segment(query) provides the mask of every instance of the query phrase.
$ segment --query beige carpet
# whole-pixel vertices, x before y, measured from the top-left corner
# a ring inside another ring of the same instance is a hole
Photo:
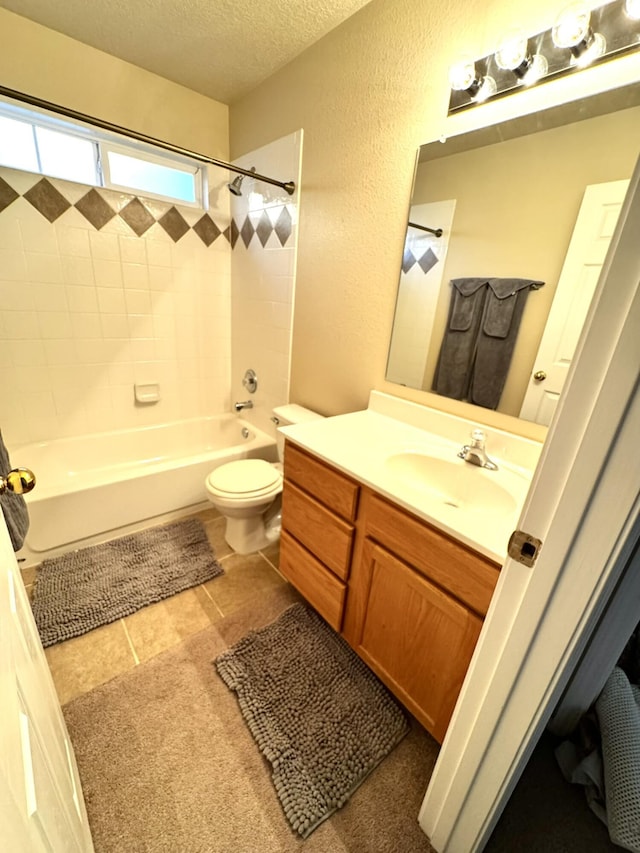
[[[418,724],[340,810],[303,841],[290,830],[270,779],[269,767],[260,754],[239,711],[237,701],[218,676],[211,661],[250,630],[268,624],[297,599],[286,586],[261,601],[258,608],[246,608],[161,655],[66,705],[64,712],[76,752],[96,853],[278,853],[301,850],[310,853],[425,853],[433,850],[417,825],[417,815],[437,754],[437,744]]]

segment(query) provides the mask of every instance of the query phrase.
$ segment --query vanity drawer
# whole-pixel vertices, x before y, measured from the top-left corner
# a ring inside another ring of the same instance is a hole
[[[375,539],[481,616],[486,614],[499,574],[499,566],[486,558],[467,549],[440,533],[429,525],[382,499],[373,493],[368,493],[366,516],[366,535]]]
[[[284,530],[281,536],[279,570],[318,612],[336,631],[340,631],[346,591],[346,585],[340,581],[330,572],[310,553]]]
[[[349,521],[354,521],[356,517],[359,489],[356,483],[323,462],[314,458],[303,451],[287,442],[285,446],[284,471],[285,479],[295,483],[326,505],[343,518]]]
[[[285,481],[283,491],[282,525],[284,530],[291,534],[308,549],[319,556],[324,564],[339,577],[346,580],[349,572],[354,533],[354,527],[342,519],[290,482]]]

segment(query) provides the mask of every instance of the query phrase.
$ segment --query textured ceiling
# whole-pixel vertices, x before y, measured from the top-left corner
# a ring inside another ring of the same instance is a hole
[[[231,104],[365,5],[368,0],[55,0],[0,0],[0,6],[66,35],[225,103]]]

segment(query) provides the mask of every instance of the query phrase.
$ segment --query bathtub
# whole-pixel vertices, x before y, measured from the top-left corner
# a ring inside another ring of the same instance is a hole
[[[98,541],[103,541],[165,519],[207,506],[205,479],[208,473],[224,463],[241,458],[260,458],[277,461],[276,440],[233,414],[226,415],[181,421],[155,426],[68,438],[15,447],[12,451],[12,464],[31,468],[36,475],[36,488],[26,496],[30,518],[30,526],[25,545],[18,555],[24,568],[45,558]]]

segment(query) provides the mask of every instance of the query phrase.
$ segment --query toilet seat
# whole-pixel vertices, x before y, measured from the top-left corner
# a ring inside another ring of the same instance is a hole
[[[219,495],[227,500],[236,498],[238,500],[251,499],[278,493],[282,485],[282,475],[272,464],[260,459],[243,459],[227,463],[213,470],[206,479],[207,488],[211,493]]]

